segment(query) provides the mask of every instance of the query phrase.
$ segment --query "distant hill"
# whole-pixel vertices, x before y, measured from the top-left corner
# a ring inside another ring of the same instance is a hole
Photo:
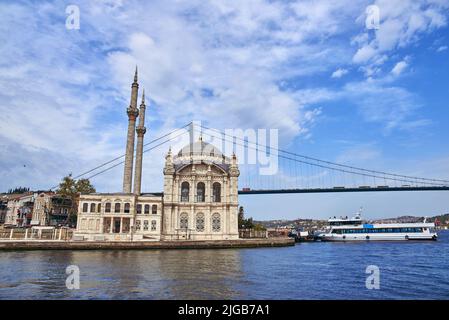
[[[379,223],[411,223],[422,222],[424,219],[424,217],[410,216],[401,216],[399,217],[393,218],[377,219],[372,221],[372,222]]]
[[[256,221],[254,222],[260,224],[267,228],[292,227],[314,228],[318,228],[327,224],[327,220],[304,219],[297,219],[291,220],[281,219],[279,220],[274,220]]]
[[[387,222],[394,223],[409,223],[422,222],[424,221],[424,217],[411,216],[400,216],[402,217],[383,219],[376,220],[373,222],[384,223],[389,223]],[[434,222],[437,218],[440,223],[447,224],[449,223],[449,213],[447,214],[439,215],[431,217],[427,217],[427,222]]]
[[[439,215],[428,219],[428,221],[434,222],[436,218],[442,224],[444,224],[449,225],[449,213],[446,213],[448,214]]]

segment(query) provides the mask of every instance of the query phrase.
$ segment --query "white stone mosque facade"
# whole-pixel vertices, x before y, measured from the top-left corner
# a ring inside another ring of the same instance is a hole
[[[122,192],[110,193],[81,194],[79,202],[77,228],[73,238],[77,240],[104,241],[140,241],[225,240],[238,239],[238,181],[239,171],[236,156],[228,157],[222,154],[217,148],[201,139],[186,146],[173,155],[170,149],[166,155],[163,172],[164,180],[164,189],[162,195],[141,193],[143,150],[143,142],[146,131],[145,124],[145,97],[143,92],[141,106],[137,108],[138,88],[137,68],[132,85],[130,105],[127,109],[128,119],[128,127]]]

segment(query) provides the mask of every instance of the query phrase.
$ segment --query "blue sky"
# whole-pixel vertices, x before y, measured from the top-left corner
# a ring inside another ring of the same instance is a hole
[[[65,26],[67,1],[0,1],[0,151],[0,191],[16,186],[28,186],[35,189],[52,187],[68,172],[79,173],[123,153],[127,121],[125,110],[129,103],[130,85],[135,65],[139,66],[140,86],[145,88],[148,101],[147,116],[147,141],[193,120],[198,120],[207,126],[223,130],[229,128],[275,128],[279,130],[280,146],[284,149],[323,159],[361,167],[410,175],[449,179],[448,125],[449,63],[448,1],[262,1],[109,1],[73,1],[80,9],[80,30],[68,30]],[[258,219],[308,217],[324,217],[337,214],[349,214],[364,205],[367,217],[380,217],[405,214],[430,215],[449,211],[449,196],[443,192],[419,193],[267,196],[262,198],[240,197],[248,213]],[[164,147],[146,155],[144,163],[143,191],[161,190]],[[120,191],[123,168],[119,167],[93,179],[98,191]],[[365,28],[366,6],[375,4],[380,9],[380,24],[377,30]]]

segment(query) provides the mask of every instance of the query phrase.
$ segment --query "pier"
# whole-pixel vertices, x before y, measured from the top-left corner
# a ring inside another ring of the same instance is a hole
[[[282,247],[295,245],[294,239],[290,238],[269,238],[265,239],[247,239],[229,240],[197,241],[104,241],[72,241],[38,240],[0,240],[0,251],[14,250],[124,250],[135,249],[139,250],[154,249],[217,249],[240,248]]]

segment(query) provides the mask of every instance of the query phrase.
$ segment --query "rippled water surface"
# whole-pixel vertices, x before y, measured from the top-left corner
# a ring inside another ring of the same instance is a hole
[[[202,250],[83,251],[30,251],[0,252],[0,299],[294,299],[449,299],[449,232],[440,232],[440,239],[435,242],[308,243],[299,244],[294,247],[278,248]],[[65,285],[66,277],[65,270],[68,265],[79,266],[81,288],[77,290],[67,290]],[[380,270],[380,290],[369,290],[364,286],[367,276],[365,272],[368,265],[377,265]]]

